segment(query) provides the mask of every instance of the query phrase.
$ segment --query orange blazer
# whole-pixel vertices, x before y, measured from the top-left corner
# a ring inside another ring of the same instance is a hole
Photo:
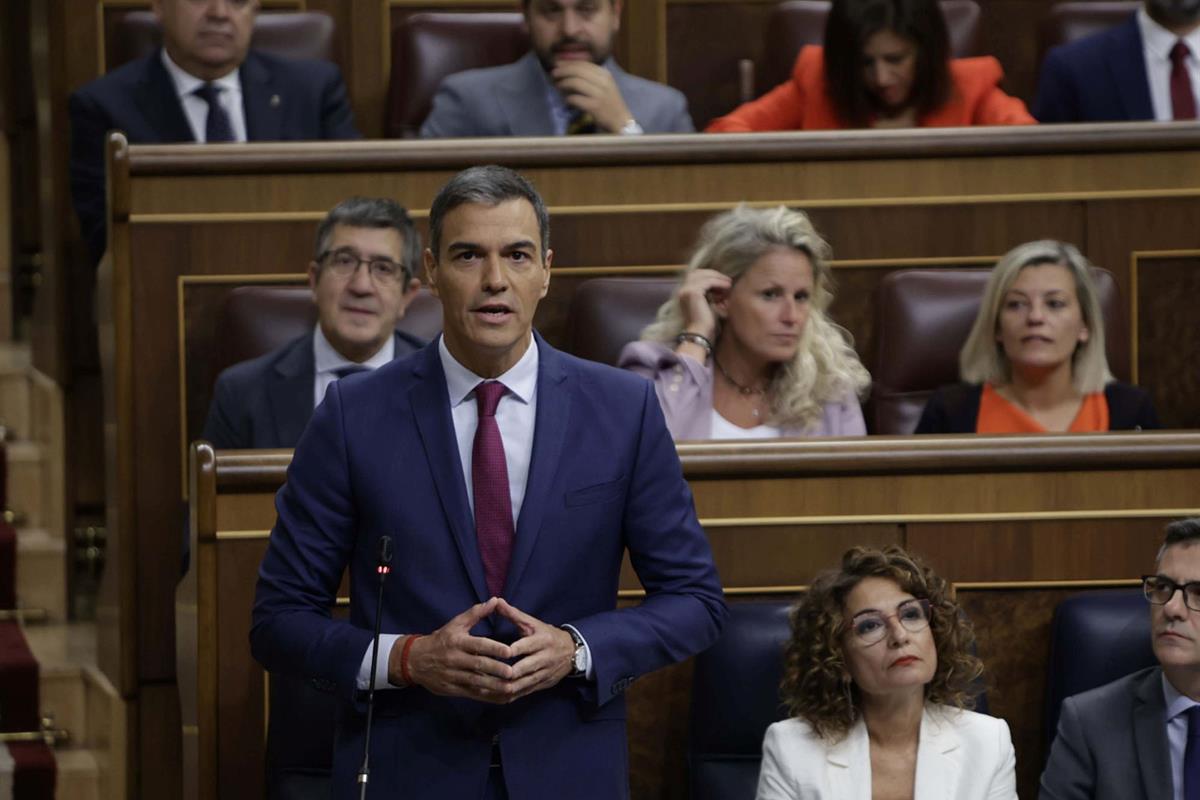
[[[826,130],[847,128],[837,114],[827,94],[822,46],[806,46],[799,52],[790,80],[776,87],[762,97],[742,105],[729,114],[715,120],[706,128],[706,132],[744,132],[790,130]],[[950,60],[952,94],[948,102],[932,112],[921,117],[918,124],[922,127],[942,127],[1031,124],[1036,122],[1020,99],[1007,95],[997,86],[1003,77],[1001,65],[993,56]]]

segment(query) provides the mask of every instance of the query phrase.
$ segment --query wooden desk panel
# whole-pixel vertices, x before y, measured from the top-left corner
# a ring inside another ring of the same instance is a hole
[[[1072,592],[1133,583],[1153,559],[1165,522],[1200,508],[1200,433],[1033,437],[888,438],[752,444],[683,444],[679,450],[730,601],[791,598],[853,543],[899,543],[925,555],[952,582],[978,630],[980,651],[992,675],[989,697],[993,712],[1009,720],[1018,750],[1021,795],[1033,795],[1044,752],[1041,714],[1050,620],[1056,603]],[[274,520],[273,499],[291,457],[288,451],[220,452],[201,444],[194,452],[191,507],[196,536],[198,638],[180,649],[193,654],[199,690],[194,708],[184,707],[185,722],[198,714],[199,775],[212,777],[200,797],[240,798],[247,774],[260,775],[265,717],[246,710],[264,708],[264,674],[249,658],[247,637],[255,571]],[[637,681],[628,697],[633,796],[642,800],[683,797],[690,665],[685,663]],[[622,602],[636,602],[641,591],[625,576]],[[938,504],[938,486],[949,500]]]

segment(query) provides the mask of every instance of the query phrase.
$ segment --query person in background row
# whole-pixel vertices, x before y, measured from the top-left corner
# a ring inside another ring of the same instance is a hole
[[[1051,49],[1042,63],[1033,111],[1038,120],[1045,123],[1150,120],[1165,121],[1195,119],[1200,96],[1200,2],[1196,0],[1148,0],[1122,24]]]
[[[866,432],[858,397],[869,387],[869,376],[853,349],[847,333],[828,318],[827,311],[834,297],[829,248],[803,212],[782,207],[761,210],[742,206],[709,220],[675,294],[659,309],[656,321],[643,331],[642,340],[625,346],[617,364],[652,379],[674,439],[747,438],[858,435]]]
[[[106,239],[105,138],[108,131],[122,130],[131,143],[224,142],[341,139],[359,138],[340,73],[335,65],[322,61],[287,59],[249,49],[259,0],[152,0],[151,6],[163,29],[163,47],[83,86],[69,98],[71,130],[70,173],[73,202],[94,263],[104,254]]]
[[[792,634],[787,645],[781,694],[793,718],[772,724],[765,734],[757,800],[854,800],[867,797],[903,797],[918,800],[1015,800],[1015,755],[1006,721],[970,711],[983,667],[973,652],[974,634],[945,581],[920,560],[894,545],[882,550],[857,546],[844,554],[840,568],[819,574],[791,614]]]
[[[1039,800],[1192,800],[1200,795],[1200,751],[1194,746],[1200,721],[1200,517],[1169,523],[1157,556],[1154,575],[1143,576],[1143,592],[1148,601],[1153,652],[1158,665],[1138,671],[1095,689],[1068,698],[1063,702],[1057,730],[1040,782]]]
[[[1103,316],[1090,264],[1074,246],[1056,241],[1035,241],[1016,247],[999,261],[990,274],[978,315],[960,354],[960,374],[965,383],[941,388],[928,400],[915,433],[999,433],[1074,432],[1159,428],[1159,422],[1149,395],[1141,389],[1114,380],[1106,360]]]
[[[421,137],[530,136],[601,133],[629,135],[647,133],[688,133],[694,130],[684,96],[675,89],[628,74],[618,66],[611,55],[622,12],[622,0],[523,0],[523,10],[533,50],[510,65],[465,71],[446,78],[434,97],[432,111],[420,129]]]
[[[790,80],[711,123],[706,132],[747,132],[760,131],[1030,124],[1035,122],[1020,99],[1006,95],[999,87],[1004,72],[994,57],[949,58],[949,38],[938,0],[833,0],[826,23],[824,46],[806,46],[799,52]]]
[[[276,350],[225,369],[218,378],[202,437],[218,448],[294,448],[329,385],[349,373],[370,370],[418,350],[426,343],[394,328],[421,286],[414,274],[420,259],[422,241],[406,211],[391,199],[352,197],[335,206],[317,228],[315,255],[307,270],[318,319],[314,329]]]

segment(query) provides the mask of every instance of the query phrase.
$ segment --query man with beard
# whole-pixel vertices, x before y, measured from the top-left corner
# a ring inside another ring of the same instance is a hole
[[[1200,797],[1200,750],[1195,739],[1200,736],[1200,517],[1172,522],[1166,529],[1164,542],[1158,553],[1155,574],[1143,577],[1143,590],[1149,605],[1153,651],[1159,664],[1064,700],[1055,739],[1041,781],[1039,800],[1193,800]]]
[[[627,74],[612,58],[613,42],[621,21],[622,0],[523,0],[523,9],[533,49],[516,62],[504,66],[465,71],[448,77],[441,85],[419,135],[428,138],[483,136],[544,136],[585,133],[627,134],[685,132],[694,131],[684,96],[675,89]]]
[[[1041,122],[1086,122],[1152,120],[1163,121],[1196,119],[1200,78],[1200,0],[1145,0],[1144,6],[1121,25],[1052,49],[1043,63],[1033,114]]]

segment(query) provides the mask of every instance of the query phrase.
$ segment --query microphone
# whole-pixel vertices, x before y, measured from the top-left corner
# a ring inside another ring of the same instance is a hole
[[[365,800],[369,778],[369,762],[370,740],[373,718],[378,649],[380,640],[385,579],[391,570],[390,565],[392,558],[392,539],[387,535],[380,537],[377,570],[379,577],[379,589],[371,657],[370,678],[367,702],[367,716],[364,740],[364,754],[362,764],[357,776],[357,781],[360,786],[360,799]]]

